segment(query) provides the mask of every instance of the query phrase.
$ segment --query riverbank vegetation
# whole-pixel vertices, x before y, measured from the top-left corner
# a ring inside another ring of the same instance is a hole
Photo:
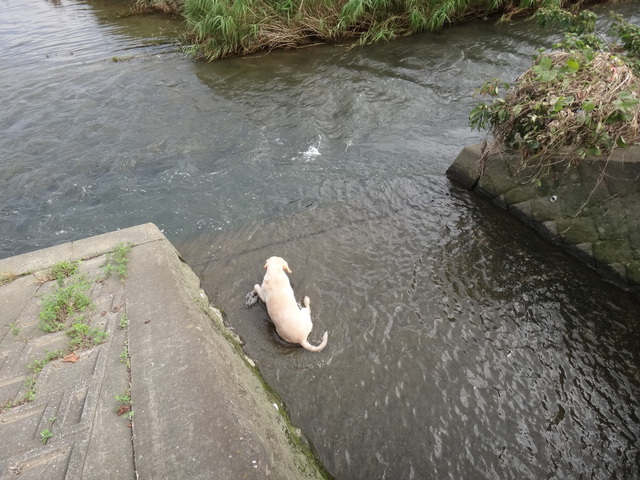
[[[280,48],[297,48],[318,43],[333,43],[353,40],[358,44],[374,43],[417,33],[437,31],[448,24],[471,18],[479,18],[492,14],[510,16],[523,12],[529,12],[545,5],[553,4],[561,6],[576,3],[576,0],[136,0],[135,7],[138,11],[158,10],[179,14],[185,18],[188,32],[185,37],[188,53],[195,57],[211,60],[232,55],[240,55]]]
[[[532,173],[532,179],[538,182],[553,169],[562,171],[588,157],[608,157],[614,148],[626,148],[633,145],[640,145],[640,26],[629,23],[619,16],[612,14],[610,31],[606,35],[596,30],[596,14],[587,10],[574,13],[556,7],[540,9],[535,16],[540,25],[558,25],[566,28],[564,39],[554,46],[554,50],[539,53],[532,66],[511,85],[498,80],[488,81],[478,92],[491,98],[490,102],[480,101],[470,114],[470,125],[481,130],[486,129],[491,136],[480,162],[505,147],[517,150],[521,159],[520,170],[529,169]]]

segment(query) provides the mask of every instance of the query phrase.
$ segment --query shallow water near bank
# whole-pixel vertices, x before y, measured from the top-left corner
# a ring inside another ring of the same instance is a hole
[[[336,478],[443,478],[637,477],[640,396],[638,304],[544,242],[495,207],[450,183],[443,174],[462,148],[483,138],[467,127],[474,88],[496,75],[510,81],[526,68],[536,50],[555,39],[529,24],[470,23],[436,35],[417,36],[366,48],[327,46],[203,64],[186,59],[164,33],[177,26],[158,16],[146,21],[127,15],[122,2],[24,1],[0,0],[0,96],[3,105],[0,172],[0,256],[8,256],[149,221],[157,224],[201,277],[210,300],[225,310],[227,323],[244,339],[246,350],[287,405],[294,423],[302,429]],[[330,343],[322,353],[312,354],[279,341],[262,306],[244,307],[244,296],[262,277],[264,260],[274,253],[288,259],[297,296],[310,295],[314,322],[313,343],[328,329]],[[638,3],[619,7],[638,21]]]

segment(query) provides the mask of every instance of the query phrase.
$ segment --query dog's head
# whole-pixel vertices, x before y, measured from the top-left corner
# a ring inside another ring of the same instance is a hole
[[[281,268],[288,273],[292,273],[288,266],[287,262],[281,257],[274,256],[267,259],[267,260],[264,266],[265,269],[272,268]]]

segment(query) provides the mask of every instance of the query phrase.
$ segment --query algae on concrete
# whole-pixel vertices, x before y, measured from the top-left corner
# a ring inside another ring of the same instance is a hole
[[[610,158],[582,160],[572,167],[552,167],[550,174],[541,180],[539,186],[530,181],[530,172],[517,170],[522,161],[516,154],[500,153],[489,157],[481,170],[479,162],[482,155],[481,144],[464,147],[446,173],[453,180],[490,198],[496,204],[539,232],[543,237],[560,245],[569,252],[625,289],[640,292],[639,270],[640,254],[640,147],[614,150]]]

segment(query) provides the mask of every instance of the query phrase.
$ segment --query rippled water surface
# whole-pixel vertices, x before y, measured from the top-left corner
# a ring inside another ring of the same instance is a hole
[[[418,36],[367,48],[327,46],[203,64],[186,59],[169,40],[179,23],[159,17],[128,16],[125,1],[0,0],[0,183],[0,257],[4,257],[152,220],[160,227],[199,274],[211,301],[225,309],[227,322],[239,334],[269,383],[281,394],[295,424],[301,427],[331,473],[340,479],[403,478],[635,478],[640,477],[640,370],[638,302],[610,287],[493,206],[450,183],[443,174],[464,145],[481,140],[466,124],[475,87],[495,76],[511,81],[528,66],[536,49],[555,40],[528,24],[472,23],[452,28],[441,34]],[[313,354],[280,342],[262,306],[244,307],[244,295],[262,278],[264,260],[274,253],[288,258],[297,295],[310,295],[314,322],[313,343],[328,329],[330,342],[324,352]],[[638,3],[615,7],[638,21]]]
[[[599,282],[596,278],[488,204],[454,188],[442,177],[418,175],[379,183],[365,181],[345,187],[339,202],[253,224],[237,231],[197,239],[182,247],[188,261],[199,271],[208,294],[224,307],[228,321],[244,340],[247,353],[256,360],[268,382],[282,395],[295,420],[312,440],[330,471],[340,478],[633,478],[640,474],[639,433],[638,304]],[[293,271],[292,281],[299,296],[310,295],[313,321],[312,343],[318,343],[323,332],[329,330],[329,346],[317,355],[281,342],[262,307],[245,308],[243,295],[261,280],[263,260],[274,254],[285,254]]]

